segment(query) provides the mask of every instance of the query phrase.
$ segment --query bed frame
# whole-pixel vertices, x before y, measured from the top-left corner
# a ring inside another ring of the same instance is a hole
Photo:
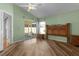
[[[67,43],[70,43],[71,41],[71,32],[70,27],[70,23],[66,23],[68,24],[63,24],[51,25],[46,25],[46,36],[48,40],[48,35],[58,36],[62,36],[67,37]]]

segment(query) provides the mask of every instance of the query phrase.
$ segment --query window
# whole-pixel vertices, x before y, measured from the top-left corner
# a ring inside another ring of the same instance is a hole
[[[33,25],[27,25],[29,24],[25,25],[24,29],[24,33],[29,33],[36,34],[36,23],[31,24]]]
[[[35,34],[36,34],[36,24],[34,22],[32,25],[32,33]]]
[[[27,24],[28,25],[25,25],[24,29],[24,33],[28,33],[29,35],[29,33],[36,34],[37,33],[36,30],[37,30],[36,27],[36,23],[32,23],[31,25]],[[39,34],[46,34],[46,22],[45,21],[41,21],[40,23],[39,21],[39,27],[38,25],[39,29]]]
[[[40,22],[39,21],[39,26],[40,28],[39,33],[42,34],[46,34],[45,30],[46,32],[46,22],[44,21]]]

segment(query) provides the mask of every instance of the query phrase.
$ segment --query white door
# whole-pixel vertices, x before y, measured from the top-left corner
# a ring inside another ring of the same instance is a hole
[[[9,45],[12,39],[12,17],[6,13],[4,13],[3,16],[3,37],[8,41]]]
[[[7,13],[3,12],[0,11],[0,51],[4,49],[4,38],[7,39],[9,44],[12,43],[12,16],[8,15]]]

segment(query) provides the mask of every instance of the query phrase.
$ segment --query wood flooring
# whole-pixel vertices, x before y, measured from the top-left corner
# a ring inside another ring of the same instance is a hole
[[[37,40],[34,38],[35,39],[26,40],[21,42],[15,43],[10,46],[4,50],[4,51],[0,53],[1,56],[79,56],[79,48],[72,46],[72,45],[60,42],[51,40]]]

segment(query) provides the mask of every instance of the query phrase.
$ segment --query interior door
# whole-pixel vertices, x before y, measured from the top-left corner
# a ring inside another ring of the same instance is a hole
[[[12,30],[11,23],[12,25],[11,21],[12,23],[11,16],[6,13],[4,13],[3,18],[3,34],[4,44],[4,48],[7,48],[9,45],[11,41],[12,37]]]
[[[12,16],[7,14],[8,13],[5,13],[1,11],[0,12],[0,51],[9,46],[10,42],[12,42]]]

